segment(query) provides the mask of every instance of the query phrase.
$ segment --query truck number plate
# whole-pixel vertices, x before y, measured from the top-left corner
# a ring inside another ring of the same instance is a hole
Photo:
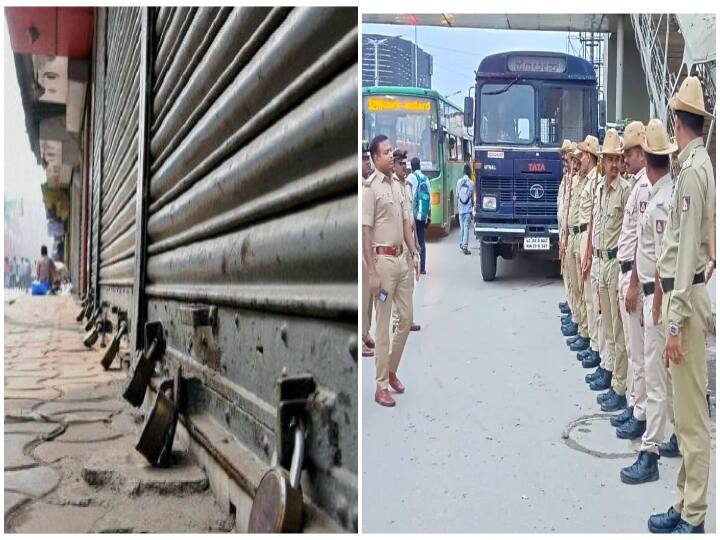
[[[524,250],[550,250],[550,239],[547,237],[524,237]]]

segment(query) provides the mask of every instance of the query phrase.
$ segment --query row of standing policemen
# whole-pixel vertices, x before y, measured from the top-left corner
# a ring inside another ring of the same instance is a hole
[[[713,117],[705,109],[701,84],[697,77],[687,77],[671,102],[677,143],[670,141],[664,123],[654,118],[646,125],[633,121],[625,128],[623,140],[614,129],[609,129],[600,149],[598,139],[588,135],[581,143],[564,142],[561,151],[566,166],[558,197],[561,265],[568,301],[561,303],[563,335],[568,336],[567,344],[585,368],[597,368],[584,378],[592,391],[607,390],[596,398],[603,412],[620,412],[609,419],[620,439],[642,439],[637,460],[620,471],[622,483],[637,484],[659,480],[658,458],[682,456],[675,501],[666,513],[651,515],[647,524],[650,532],[703,532],[706,514],[710,456],[709,405],[706,399],[708,380],[705,340],[713,320],[706,284],[714,269],[715,177],[702,137],[704,119]],[[666,441],[668,424],[673,422],[675,433]],[[678,175],[673,174],[672,160],[677,152]]]
[[[376,367],[376,385],[375,400],[380,406],[392,407],[396,403],[389,390],[401,395],[406,389],[397,376],[398,369],[406,341],[412,325],[414,283],[419,277],[419,252],[412,206],[412,189],[405,180],[406,152],[392,149],[386,136],[378,135],[370,142],[367,152],[376,170],[363,180],[362,201],[363,344],[368,347],[373,344]],[[370,318],[374,306],[376,326],[374,343],[369,336]],[[390,331],[392,317],[394,332]]]

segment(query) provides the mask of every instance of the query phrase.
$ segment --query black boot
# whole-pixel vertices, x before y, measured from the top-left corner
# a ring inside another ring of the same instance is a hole
[[[582,361],[592,355],[592,349],[584,349],[586,350],[579,351],[576,355],[576,357],[578,361]]]
[[[606,390],[610,388],[612,379],[612,372],[608,370],[604,370],[602,377],[599,377],[590,384],[590,389],[594,391]],[[600,399],[600,396],[597,397]],[[600,401],[597,402],[600,403]]]
[[[642,450],[635,462],[630,466],[621,469],[620,475],[622,483],[631,484],[639,484],[659,480],[659,471],[657,463],[658,459],[657,455]]]
[[[582,360],[582,367],[587,369],[595,367],[600,365],[601,359],[600,354],[596,351],[592,351],[592,354],[588,357]]]
[[[671,506],[666,513],[655,514],[650,517],[648,521],[648,529],[653,533],[671,533],[681,520],[681,514],[678,512]]]
[[[576,335],[578,331],[578,325],[574,323],[572,323],[572,324],[564,326],[561,327],[561,331],[563,335],[567,337]]]
[[[673,433],[668,442],[663,443],[659,446],[659,450],[660,456],[665,457],[676,457],[680,456],[680,453],[676,435]]]
[[[570,346],[570,350],[574,352],[589,349],[590,343],[590,339],[585,337],[580,337],[580,339],[575,340]]]
[[[641,437],[645,431],[646,427],[646,421],[641,421],[631,416],[629,420],[616,429],[616,434],[618,438],[625,439],[635,439]]]
[[[633,413],[633,407],[627,407],[622,413],[615,415],[610,418],[610,424],[614,427],[618,427],[628,421],[632,417]]]
[[[598,366],[596,370],[592,373],[585,376],[585,381],[586,383],[590,383],[592,382],[602,375],[602,373],[604,370],[602,367]]]
[[[608,391],[598,395],[595,400],[600,404],[601,404],[605,401],[611,398],[615,393],[613,388],[610,388]]]
[[[627,405],[626,397],[613,392],[613,395],[606,400],[601,403],[600,407],[603,412],[611,412],[618,411],[624,409]]]
[[[570,346],[577,341],[583,339],[580,335],[574,335],[566,339],[566,345]]]

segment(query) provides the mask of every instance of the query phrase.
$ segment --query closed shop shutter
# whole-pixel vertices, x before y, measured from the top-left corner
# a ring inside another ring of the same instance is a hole
[[[131,301],[134,266],[135,221],[137,174],[139,85],[140,75],[140,38],[141,8],[104,8],[107,19],[105,36],[106,46],[106,60],[103,103],[102,193],[101,198],[99,272],[100,299],[128,311]]]
[[[349,530],[357,525],[357,8],[296,8],[244,7],[240,8],[159,8],[154,16],[153,68],[149,165],[150,173],[147,231],[146,320],[163,322],[167,341],[163,370],[181,363],[184,375],[204,382],[193,399],[197,407],[268,465],[275,449],[276,406],[275,383],[282,374],[311,373],[320,389],[312,407],[306,456],[312,501]],[[127,278],[133,253],[104,244],[101,281]],[[198,340],[198,330],[181,323],[180,311],[198,303],[218,309],[212,332]],[[122,175],[115,174],[118,192]]]

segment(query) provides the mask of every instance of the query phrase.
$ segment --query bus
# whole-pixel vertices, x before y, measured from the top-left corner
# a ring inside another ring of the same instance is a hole
[[[437,231],[445,236],[449,233],[457,212],[457,207],[454,191],[457,180],[463,176],[463,165],[472,159],[472,131],[464,126],[463,111],[448,101],[435,90],[411,87],[364,87],[362,92],[363,100],[362,118],[363,138],[369,141],[379,134],[386,134],[392,147],[408,150],[408,163],[414,156],[419,158],[421,171],[429,178],[431,193],[431,223],[429,232]]]
[[[599,116],[597,82],[593,66],[582,58],[555,52],[506,52],[487,56],[482,60],[476,73],[475,95],[466,97],[464,107],[464,125],[474,127],[474,153],[476,180],[474,231],[481,245],[481,273],[485,281],[495,280],[498,256],[509,259],[521,254],[529,254],[552,260],[558,260],[557,194],[562,175],[562,163],[559,152],[563,140],[581,141],[588,135],[598,136]]]

